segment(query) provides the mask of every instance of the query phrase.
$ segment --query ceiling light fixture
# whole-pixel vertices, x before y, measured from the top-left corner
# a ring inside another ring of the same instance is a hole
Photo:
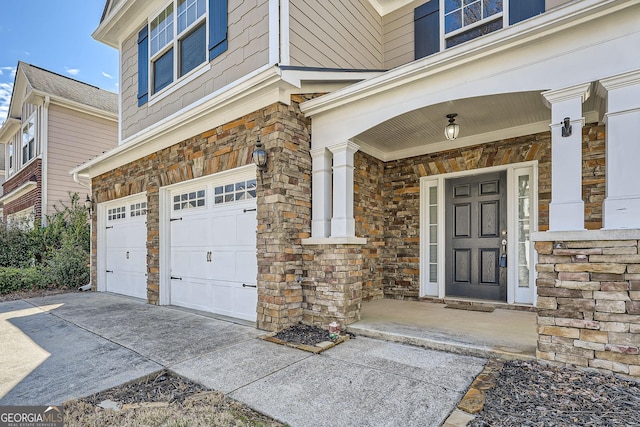
[[[455,123],[455,117],[458,115],[455,113],[451,113],[446,116],[450,122],[446,125],[445,130],[445,137],[449,140],[454,140],[458,137],[460,128],[459,124]]]

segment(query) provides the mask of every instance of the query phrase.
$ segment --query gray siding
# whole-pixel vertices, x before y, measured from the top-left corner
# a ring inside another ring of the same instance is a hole
[[[172,114],[211,93],[267,64],[269,59],[268,44],[268,0],[229,0],[228,11],[228,50],[211,62],[212,68],[184,86],[156,102],[151,95],[150,102],[140,107],[137,104],[137,32],[129,36],[122,47],[121,57],[122,65],[121,69],[122,121],[122,136],[123,140]]]
[[[386,69],[391,69],[407,63],[411,62],[415,59],[414,50],[414,9],[427,1],[423,0],[419,0],[398,9],[388,14],[383,17],[384,51],[384,65]],[[434,2],[439,0],[430,0]]]
[[[60,206],[61,201],[68,205],[68,192],[77,192],[83,197],[88,190],[74,182],[69,172],[73,168],[116,146],[117,142],[117,122],[104,119],[55,105],[50,105],[49,110],[47,164],[47,214],[54,213],[53,204]]]
[[[382,38],[382,19],[367,0],[290,0],[290,65],[300,66],[334,68],[383,69]]]

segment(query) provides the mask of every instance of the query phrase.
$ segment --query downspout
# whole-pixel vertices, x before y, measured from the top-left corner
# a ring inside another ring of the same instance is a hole
[[[40,135],[41,155],[41,224],[46,226],[46,216],[48,209],[47,202],[48,204],[48,109],[50,102],[50,97],[47,95],[44,100],[41,117]]]
[[[90,254],[89,252],[90,258],[90,280],[88,284],[79,287],[77,291],[89,291],[92,287],[92,283],[91,279],[92,275],[93,265],[92,246],[93,248],[92,239],[93,238],[92,231],[92,226],[93,220],[91,215],[89,220],[90,230]],[[81,180],[80,173],[76,172],[72,175],[74,182],[88,189],[91,196],[91,185]]]

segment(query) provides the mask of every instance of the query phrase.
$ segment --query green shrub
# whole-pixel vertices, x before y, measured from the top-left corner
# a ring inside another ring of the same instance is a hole
[[[48,283],[40,268],[36,267],[21,268],[9,267],[0,267],[0,294],[5,294],[11,292],[22,290],[27,290],[46,287]]]
[[[0,267],[14,267],[18,268],[31,266],[35,244],[31,234],[30,230],[26,230],[15,225],[9,225],[2,223],[0,225]]]
[[[59,249],[55,251],[51,257],[45,263],[44,272],[49,281],[53,284],[59,287],[67,287],[76,288],[89,283],[90,275],[90,271],[87,265],[89,261],[89,253],[80,246],[70,241],[65,241]]]
[[[70,194],[70,204],[61,203],[60,207],[54,206],[55,212],[47,216],[46,226],[37,225],[32,228],[21,226],[9,226],[0,224],[0,267],[12,267],[6,273],[5,285],[0,284],[0,292],[7,292],[20,289],[44,282],[58,286],[76,287],[88,284],[90,273],[88,268],[90,244],[90,227],[86,209],[80,201],[77,193]],[[38,274],[44,274],[46,280],[37,277],[29,267],[38,267]],[[26,273],[19,273],[14,270],[24,268]]]

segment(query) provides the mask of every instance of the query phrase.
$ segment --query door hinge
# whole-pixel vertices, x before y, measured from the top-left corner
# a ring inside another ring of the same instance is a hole
[[[181,277],[171,276],[171,278],[170,276],[171,280],[182,280],[182,279]]]
[[[243,209],[243,213],[254,211],[257,211],[257,208],[252,208],[254,209]]]
[[[182,217],[178,218],[172,218],[171,217],[170,222],[177,221],[181,221],[182,219]]]
[[[106,226],[105,229],[109,229],[113,228],[113,226]]]
[[[257,288],[257,285],[248,285],[243,283],[242,286],[243,288],[248,287],[253,288]]]
[[[106,273],[113,273],[113,270],[106,270]]]

